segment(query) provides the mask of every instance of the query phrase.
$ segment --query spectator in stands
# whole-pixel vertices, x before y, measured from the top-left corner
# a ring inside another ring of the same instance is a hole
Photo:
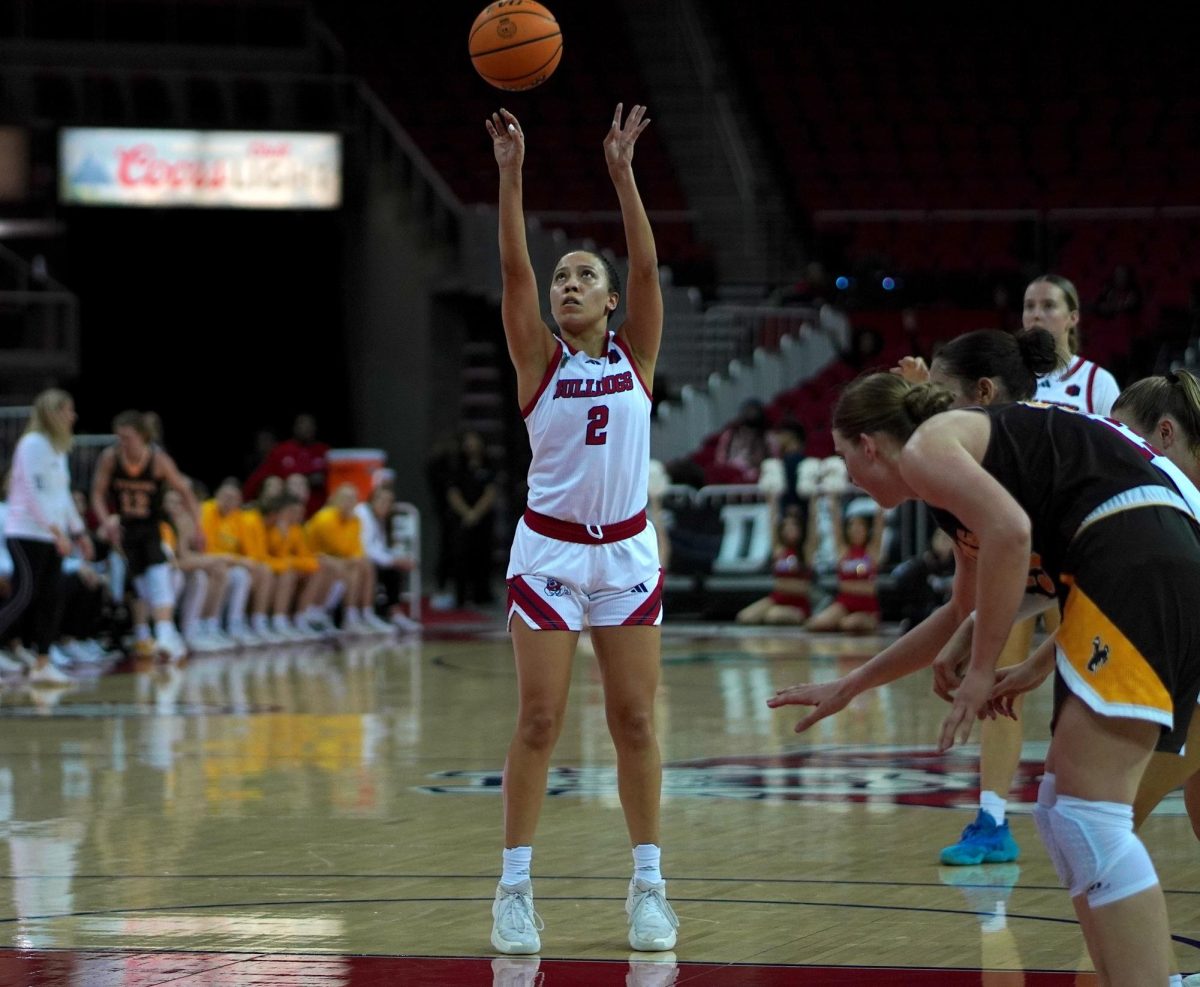
[[[350,634],[372,634],[390,632],[393,627],[374,614],[375,567],[364,551],[360,518],[354,513],[359,494],[352,484],[346,483],[337,488],[327,505],[316,513],[304,526],[310,547],[320,560],[330,566],[345,584],[343,631]]]
[[[41,392],[34,401],[30,421],[13,454],[4,531],[13,565],[10,594],[0,607],[0,640],[12,636],[33,645],[34,659],[29,681],[41,685],[65,685],[71,678],[51,664],[50,651],[58,636],[62,560],[76,547],[90,559],[91,543],[72,499],[67,454],[72,444],[76,415],[73,399],[63,390],[51,389]]]
[[[808,305],[819,306],[823,304],[828,294],[828,275],[823,265],[818,261],[811,261],[805,267],[803,271],[795,275],[788,283],[777,288],[768,299],[768,304],[782,306],[801,306]]]
[[[740,483],[756,483],[762,461],[768,455],[767,438],[767,418],[764,403],[754,397],[743,402],[736,417],[719,436],[714,455],[714,478],[717,482]]]
[[[362,538],[365,552],[375,566],[378,587],[376,601],[382,594],[387,619],[403,630],[416,630],[421,626],[404,613],[401,603],[401,593],[404,574],[412,570],[415,560],[394,543],[393,524],[395,513],[395,495],[390,482],[384,481],[375,486],[368,501],[358,504],[355,509],[362,526]]]
[[[252,498],[256,496],[264,479],[272,475],[285,477],[297,473],[302,475],[308,480],[310,491],[306,509],[309,517],[317,510],[325,498],[328,444],[318,440],[316,420],[311,414],[299,414],[295,420],[292,437],[276,445],[246,482],[244,490],[246,497]]]
[[[994,285],[992,297],[995,322],[992,328],[1008,332],[1015,332],[1021,328],[1021,320],[1020,316],[1013,306],[1009,286],[1002,282],[998,282]],[[915,349],[910,351],[916,353]]]
[[[252,476],[259,466],[268,460],[273,450],[280,443],[275,433],[271,428],[263,427],[255,431],[251,450],[247,450],[243,457],[243,468],[239,474],[248,477]]]
[[[116,416],[112,425],[118,441],[100,454],[93,479],[91,502],[98,521],[98,535],[125,556],[128,578],[133,580],[141,608],[135,620],[135,646],[144,656],[156,651],[172,660],[184,657],[187,648],[174,623],[175,596],[170,569],[162,546],[163,497],[167,489],[177,490],[191,512],[199,514],[199,507],[190,486],[168,453],[150,443],[151,432],[142,413],[131,409]],[[147,618],[153,616],[153,637]]]
[[[828,507],[834,520],[833,529],[838,557],[837,572],[837,595],[834,602],[806,622],[806,629],[816,632],[840,631],[855,633],[869,633],[878,627],[880,615],[876,584],[881,556],[885,519],[881,508],[877,508],[873,520],[857,513],[838,521],[842,514],[841,506],[835,495],[828,495]]]
[[[872,367],[883,352],[884,342],[882,335],[877,331],[868,327],[857,327],[852,334],[850,349],[843,354],[843,359],[853,368],[860,371]]]
[[[807,511],[807,502],[797,491],[799,465],[805,457],[807,433],[802,424],[792,418],[785,418],[772,428],[768,435],[768,447],[769,455],[781,461],[784,477],[784,488],[779,500],[778,509],[781,516],[793,511],[798,512],[803,526]]]
[[[434,439],[430,455],[426,464],[426,479],[432,503],[437,511],[438,543],[433,572],[435,592],[434,601],[437,606],[450,606],[451,598],[448,592],[453,569],[453,514],[448,501],[448,493],[451,477],[455,468],[457,437],[451,432],[445,432]]]
[[[742,609],[737,615],[737,622],[745,624],[803,624],[811,615],[810,589],[812,576],[811,560],[815,545],[817,524],[810,525],[806,536],[798,511],[790,511],[783,513],[776,527],[776,542],[773,554],[773,568],[774,582],[771,593]]]
[[[1094,310],[1097,315],[1108,317],[1137,314],[1141,310],[1142,294],[1133,270],[1127,265],[1122,264],[1116,266],[1102,287],[1094,305]]]
[[[954,569],[953,540],[942,528],[935,528],[926,549],[918,555],[902,560],[891,572],[891,586],[885,599],[882,587],[880,592],[882,608],[886,614],[894,612],[900,623],[902,633],[922,621],[950,599]]]
[[[491,604],[494,600],[491,584],[497,486],[495,472],[488,462],[484,442],[478,432],[467,430],[460,437],[455,465],[448,479],[446,498],[452,533],[451,537],[454,581],[458,607],[468,603]]]

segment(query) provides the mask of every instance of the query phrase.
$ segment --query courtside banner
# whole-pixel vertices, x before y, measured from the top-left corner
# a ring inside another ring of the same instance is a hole
[[[59,135],[60,201],[69,204],[168,207],[213,207],[259,209],[330,209],[341,205],[341,144],[339,135],[318,133],[163,130],[100,128],[64,128]]]

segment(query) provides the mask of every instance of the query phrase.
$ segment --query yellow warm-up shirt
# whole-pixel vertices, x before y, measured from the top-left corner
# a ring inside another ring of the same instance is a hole
[[[246,555],[243,545],[243,512],[239,510],[232,511],[225,516],[221,515],[215,500],[208,500],[201,505],[201,525],[204,536],[206,553],[221,555]]]
[[[315,573],[319,567],[318,561],[309,546],[303,528],[299,525],[291,525],[285,530],[276,525],[271,525],[266,529],[268,561],[274,571],[279,572],[291,570],[306,574]]]
[[[248,508],[241,511],[241,530],[242,554],[251,559],[258,562],[268,562],[267,536],[266,527],[261,514],[257,508]]]
[[[346,519],[342,518],[336,507],[328,506],[318,511],[305,525],[305,531],[310,547],[314,553],[328,555],[340,558],[361,558],[364,554],[361,532],[361,523],[358,517],[352,514]]]

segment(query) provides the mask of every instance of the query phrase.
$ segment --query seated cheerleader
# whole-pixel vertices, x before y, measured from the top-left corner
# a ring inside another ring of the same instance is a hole
[[[789,511],[780,520],[776,528],[776,543],[773,555],[774,586],[770,594],[748,605],[737,614],[737,622],[745,624],[803,624],[811,614],[810,594],[811,572],[809,561],[812,556],[817,526],[814,519],[802,544],[802,522],[797,512]]]
[[[834,602],[808,620],[805,629],[820,632],[839,631],[855,633],[870,633],[878,627],[880,620],[880,608],[876,588],[884,527],[883,510],[877,509],[873,521],[856,514],[845,519],[842,525],[832,524],[839,561],[837,565],[837,593]],[[829,502],[831,516],[837,517],[840,508],[836,498],[831,495]]]

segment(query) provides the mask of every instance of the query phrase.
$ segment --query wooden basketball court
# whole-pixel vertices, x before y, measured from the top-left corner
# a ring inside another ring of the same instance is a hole
[[[682,929],[673,955],[630,954],[622,908],[630,863],[594,658],[581,652],[533,862],[537,906],[546,923],[541,958],[496,958],[487,942],[501,839],[500,773],[516,707],[509,640],[497,623],[416,640],[198,657],[173,676],[157,670],[113,674],[60,694],[11,690],[0,696],[0,833],[7,845],[0,985],[476,984],[509,987],[837,984],[1080,984],[1094,982],[1078,928],[1023,804],[1013,807],[1020,864],[940,869],[936,855],[974,815],[975,748],[940,758],[931,749],[944,710],[922,675],[866,696],[804,737],[791,732],[799,713],[768,710],[763,701],[783,684],[836,676],[876,651],[879,639],[808,638],[798,631],[739,631],[723,625],[667,626],[658,725],[664,760],[664,868]],[[1177,954],[1186,973],[1200,968],[1200,851],[1176,796],[1146,826],[1143,834],[1166,888]],[[1049,690],[1030,700],[1021,798],[1032,802],[1047,734]]]

